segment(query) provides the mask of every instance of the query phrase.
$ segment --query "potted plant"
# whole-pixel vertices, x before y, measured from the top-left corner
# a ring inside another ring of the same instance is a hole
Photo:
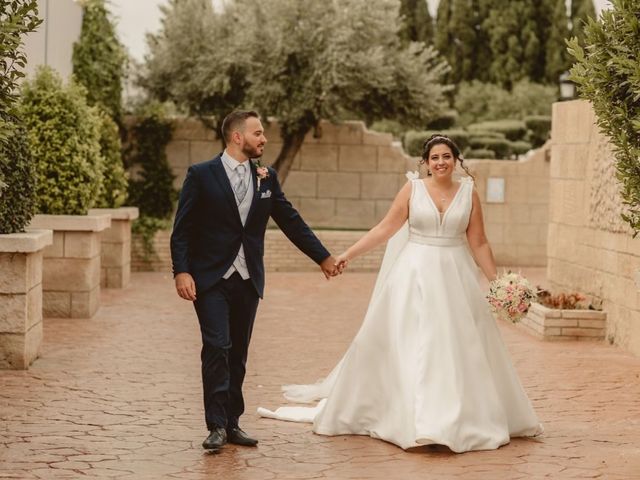
[[[43,276],[43,312],[45,317],[61,317],[84,318],[92,317],[99,307],[100,289],[100,232],[110,227],[110,215],[86,215],[101,190],[103,161],[99,144],[101,122],[96,109],[87,106],[84,88],[71,81],[67,86],[52,69],[45,67],[38,70],[34,79],[23,84],[19,112],[25,123],[27,138],[35,160],[37,182],[36,193],[38,215],[31,220],[31,227],[54,230],[53,243],[44,253]]]
[[[585,302],[587,297],[577,292],[562,292],[554,294],[547,290],[538,287],[538,300],[532,304],[526,316],[522,319],[521,324],[540,338],[547,340],[601,340],[605,337],[606,325],[606,315],[593,300],[588,306]]]

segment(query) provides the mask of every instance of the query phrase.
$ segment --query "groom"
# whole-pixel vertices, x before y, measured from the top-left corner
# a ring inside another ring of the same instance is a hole
[[[203,345],[201,355],[206,427],[210,433],[203,443],[204,449],[217,451],[228,442],[246,446],[255,446],[258,442],[240,429],[238,422],[244,408],[242,389],[249,344],[259,299],[264,295],[264,236],[269,217],[273,218],[285,235],[304,253],[319,265],[327,279],[338,274],[334,259],[306,224],[284,195],[275,170],[256,166],[251,160],[262,156],[267,141],[258,113],[251,111],[234,111],[224,118],[222,132],[227,148],[212,160],[189,167],[181,192],[171,240],[171,250],[176,289],[180,297],[193,302],[199,321]]]

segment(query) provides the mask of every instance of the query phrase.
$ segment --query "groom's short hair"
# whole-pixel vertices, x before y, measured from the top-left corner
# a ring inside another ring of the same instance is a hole
[[[228,143],[230,140],[232,132],[237,129],[241,129],[247,119],[251,117],[258,118],[261,118],[257,112],[253,111],[236,110],[228,114],[223,120],[221,129],[224,140]]]

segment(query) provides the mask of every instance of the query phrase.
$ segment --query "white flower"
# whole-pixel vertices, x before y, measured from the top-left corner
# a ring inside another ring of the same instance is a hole
[[[419,172],[417,171],[407,171],[405,175],[408,180],[414,180],[419,178]]]

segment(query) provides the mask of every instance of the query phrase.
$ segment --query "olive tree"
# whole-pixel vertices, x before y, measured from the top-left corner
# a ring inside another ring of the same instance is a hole
[[[404,43],[400,38],[399,0],[347,0],[324,2],[312,0],[270,0],[262,2],[239,0],[229,3],[223,13],[215,13],[205,0],[174,0],[166,9],[162,30],[152,41],[147,67],[145,84],[190,112],[213,114],[218,120],[232,108],[247,107],[258,109],[264,117],[273,116],[278,118],[283,144],[274,165],[283,181],[307,133],[313,131],[318,135],[320,119],[335,121],[345,118],[361,118],[369,122],[384,118],[401,120],[405,125],[422,127],[445,108],[444,92],[448,89],[441,82],[448,69],[435,50],[420,42]],[[191,31],[176,27],[187,22],[169,14],[192,19]]]

